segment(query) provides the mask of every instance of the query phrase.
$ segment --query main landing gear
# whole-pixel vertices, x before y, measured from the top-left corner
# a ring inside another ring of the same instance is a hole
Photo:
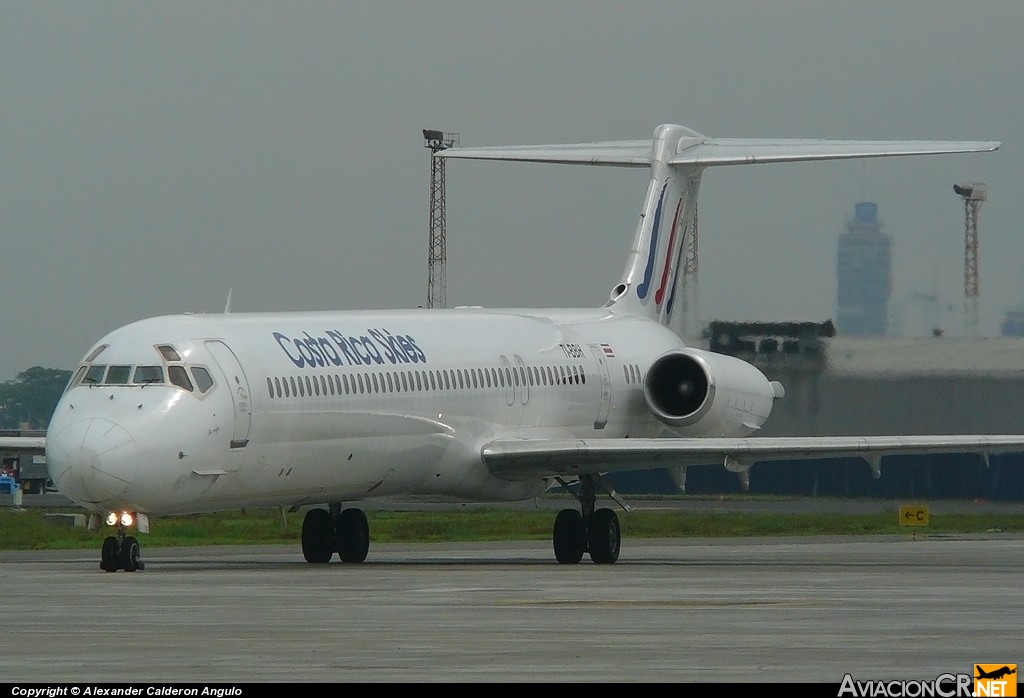
[[[130,515],[124,514],[116,521],[117,527],[117,536],[109,536],[104,539],[101,548],[101,558],[100,567],[102,571],[113,572],[122,569],[127,572],[134,572],[145,568],[141,555],[139,541],[133,536],[127,536],[126,532],[132,521]]]
[[[328,563],[335,552],[343,562],[363,562],[367,556],[369,545],[369,526],[365,514],[361,509],[353,508],[342,510],[340,502],[331,502],[328,509],[311,509],[306,513],[303,524],[301,538],[303,555],[308,563]]]
[[[556,518],[553,533],[553,546],[557,561],[562,564],[576,564],[581,561],[584,554],[588,551],[593,562],[599,564],[610,564],[616,562],[619,556],[621,536],[617,514],[610,508],[595,509],[596,501],[594,477],[588,475],[580,476],[580,491],[576,496],[581,506],[581,511],[566,509],[560,511]]]

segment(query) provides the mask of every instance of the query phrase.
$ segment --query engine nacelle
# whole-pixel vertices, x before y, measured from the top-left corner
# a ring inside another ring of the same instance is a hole
[[[781,384],[770,381],[754,366],[737,358],[690,348],[668,352],[656,359],[646,373],[644,391],[648,406],[658,419],[684,436],[745,436],[758,430],[769,416],[775,400],[784,394]]]

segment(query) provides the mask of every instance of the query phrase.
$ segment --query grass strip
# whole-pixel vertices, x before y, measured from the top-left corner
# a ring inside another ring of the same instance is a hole
[[[652,511],[619,512],[623,538],[662,538],[898,534],[964,534],[993,532],[1024,533],[1024,515],[993,513],[932,515],[929,527],[899,527],[896,512],[855,514],[837,513],[707,513]],[[521,511],[478,509],[445,511],[367,511],[372,542],[456,542],[504,540],[550,540],[555,511]],[[277,509],[182,516],[153,520],[150,533],[140,538],[145,546],[176,546],[299,543],[303,512],[282,513]],[[105,526],[97,533],[67,524],[67,511],[0,510],[0,550],[71,549],[97,547],[102,536],[113,534],[113,529]]]

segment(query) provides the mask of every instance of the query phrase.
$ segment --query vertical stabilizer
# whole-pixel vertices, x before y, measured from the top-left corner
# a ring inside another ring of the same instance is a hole
[[[674,307],[677,278],[682,266],[682,255],[688,244],[703,166],[689,164],[674,165],[670,162],[681,151],[702,141],[703,136],[682,126],[664,125],[655,130],[651,158],[651,178],[641,212],[633,242],[622,279],[612,290],[608,306],[624,311],[645,316],[667,325]]]

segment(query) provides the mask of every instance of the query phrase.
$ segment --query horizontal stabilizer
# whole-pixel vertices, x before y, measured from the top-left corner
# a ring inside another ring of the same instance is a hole
[[[791,139],[721,139],[709,141],[687,148],[669,160],[669,165],[700,165],[704,166],[790,162],[955,153],[984,152],[996,150],[1001,143],[992,141],[854,141]]]
[[[553,145],[519,146],[501,146],[474,148],[452,148],[438,152],[435,156],[449,158],[496,160],[569,164],[645,167],[651,165],[652,151],[652,140],[617,141]]]
[[[689,129],[667,125],[658,128],[657,134],[668,128],[676,129],[680,136],[664,159],[667,165],[704,167],[711,166],[905,156],[914,155],[982,152],[997,150],[1001,143],[995,141],[895,141],[804,139],[709,138]],[[567,144],[449,148],[436,153],[436,157],[451,158],[631,167],[650,166],[654,160],[658,139]]]

